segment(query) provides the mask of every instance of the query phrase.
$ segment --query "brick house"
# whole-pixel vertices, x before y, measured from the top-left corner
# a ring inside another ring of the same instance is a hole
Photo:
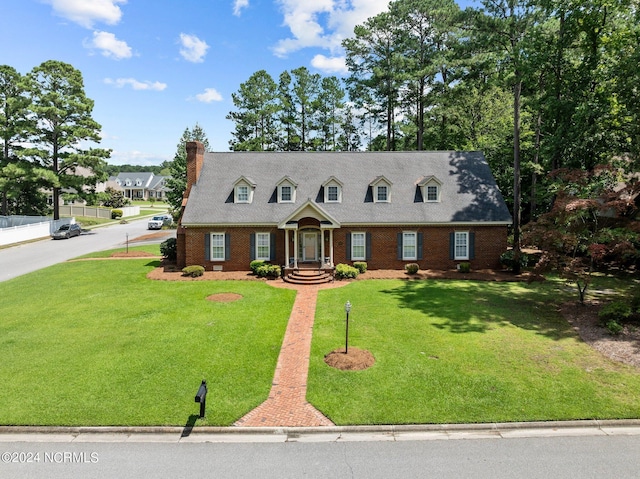
[[[512,220],[510,214],[484,157],[481,152],[241,152],[205,153],[202,144],[190,141],[187,145],[187,184],[180,223],[177,234],[178,266],[203,265],[207,270],[230,271],[246,271],[253,259],[265,259],[275,264],[299,267],[309,263],[329,267],[339,264],[366,261],[369,269],[403,269],[407,263],[418,263],[421,269],[451,269],[461,262],[470,262],[473,269],[499,267],[499,257],[507,248],[507,229]]]

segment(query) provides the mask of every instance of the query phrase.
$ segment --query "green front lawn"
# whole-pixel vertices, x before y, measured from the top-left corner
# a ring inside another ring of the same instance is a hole
[[[195,424],[230,425],[267,398],[295,292],[256,281],[150,281],[145,274],[159,263],[154,258],[119,261],[72,261],[0,283],[0,425],[183,425],[194,422],[200,407],[193,400],[201,379],[208,379],[207,419]],[[370,280],[319,292],[308,384],[308,400],[338,424],[436,423],[640,417],[640,370],[609,361],[580,341],[555,309],[559,301],[575,298],[575,292],[554,281],[532,284],[459,281],[432,281]],[[365,371],[341,372],[324,365],[323,355],[344,345],[344,304],[351,300],[350,346],[370,350],[377,360],[373,367]],[[225,303],[207,301],[208,296],[222,291],[243,295],[240,301]]]
[[[562,284],[551,281],[533,284],[460,281],[424,281],[375,280],[355,282],[345,287],[321,292],[318,300],[308,384],[308,400],[338,424],[382,424],[443,423],[622,418],[640,418],[640,370],[608,360],[581,341],[569,325],[556,311],[556,302],[575,298],[575,293]],[[370,350],[376,360],[375,366],[363,371],[340,371],[327,366],[323,360],[324,355],[335,349],[345,347],[345,319],[344,304],[348,300],[353,304],[350,316],[349,346]]]
[[[295,295],[293,291],[273,288],[260,282],[227,282],[219,281],[170,282],[147,280],[145,274],[158,263],[155,259],[120,261],[85,261],[65,263],[0,283],[0,414],[1,425],[186,425],[200,411],[194,397],[202,379],[207,378],[209,388],[206,423],[227,426],[264,401],[269,392],[282,340]],[[228,303],[207,301],[208,295],[231,291],[244,297],[239,301]]]

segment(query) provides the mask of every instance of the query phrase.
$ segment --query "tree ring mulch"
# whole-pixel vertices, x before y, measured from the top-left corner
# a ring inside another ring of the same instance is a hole
[[[375,358],[370,351],[358,349],[360,348],[348,347],[348,354],[345,354],[345,349],[343,348],[335,350],[324,356],[325,363],[331,367],[342,370],[363,370],[372,366],[375,362]]]
[[[228,303],[226,302],[231,302],[236,301],[242,299],[242,295],[235,293],[230,293],[219,293],[210,295],[206,299],[210,301]]]

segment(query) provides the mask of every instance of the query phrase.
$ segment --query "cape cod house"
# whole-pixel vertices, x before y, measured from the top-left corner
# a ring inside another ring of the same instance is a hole
[[[300,267],[307,263],[330,267],[337,264],[366,261],[369,269],[403,269],[407,263],[418,263],[421,269],[451,269],[461,262],[470,262],[472,268],[499,268],[499,257],[507,248],[507,229],[512,219],[483,154],[479,152],[421,151],[399,152],[241,152],[205,153],[202,144],[190,141],[187,145],[187,186],[183,202],[183,210],[177,234],[178,266],[203,265],[207,270],[230,271],[248,270],[252,259],[266,259],[276,264]]]

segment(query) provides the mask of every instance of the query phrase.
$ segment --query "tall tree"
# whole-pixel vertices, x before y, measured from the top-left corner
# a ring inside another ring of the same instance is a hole
[[[28,75],[33,112],[38,121],[33,136],[34,148],[30,151],[42,165],[50,169],[56,176],[59,183],[53,187],[53,207],[54,219],[59,219],[60,188],[95,184],[98,179],[104,179],[105,159],[110,156],[110,150],[89,148],[82,148],[82,143],[87,141],[99,143],[101,126],[91,117],[94,102],[85,95],[82,74],[71,65],[58,61],[50,60],[33,69]],[[92,176],[74,178],[77,167],[84,167],[93,172]]]
[[[390,14],[393,21],[398,27],[398,37],[399,47],[402,54],[401,72],[406,85],[403,89],[402,96],[406,111],[413,119],[415,126],[415,149],[421,150],[424,146],[425,115],[428,110],[445,99],[451,82],[456,79],[452,74],[453,64],[450,53],[450,49],[457,39],[459,8],[453,0],[396,0],[390,4]],[[443,116],[441,128],[446,129],[447,118]]]
[[[303,151],[314,148],[312,132],[316,127],[313,122],[314,117],[318,106],[318,98],[321,79],[319,74],[313,74],[305,67],[300,67],[291,71],[293,82],[291,93],[291,98],[293,109],[295,113],[295,124],[300,142],[300,147],[299,149]]]
[[[209,151],[210,147],[206,134],[200,125],[196,124],[191,130],[187,127],[179,140],[173,160],[169,166],[170,176],[167,180],[167,200],[173,211],[176,214],[181,211],[184,193],[186,189],[187,177],[186,143],[192,141],[198,141],[203,144],[205,151]]]
[[[278,109],[277,85],[269,74],[264,70],[260,70],[252,75],[247,81],[241,84],[238,92],[232,94],[232,100],[237,110],[229,113],[226,117],[235,123],[234,139],[230,141],[231,150],[257,151],[272,150],[276,148],[276,121]]]
[[[338,78],[333,76],[322,78],[320,92],[317,99],[317,105],[316,109],[319,140],[318,142],[320,150],[334,150],[338,149],[338,132],[340,127],[341,113],[345,106],[344,102],[345,92]]]
[[[375,111],[386,130],[385,150],[395,150],[396,117],[402,80],[400,65],[403,61],[402,54],[399,44],[399,28],[394,22],[389,12],[384,12],[366,20],[363,25],[359,25],[354,28],[354,37],[345,39],[342,44],[346,52],[346,63],[351,73],[347,80],[351,98],[358,108],[363,106],[362,99],[372,99],[372,104],[380,106]]]
[[[29,117],[30,111],[30,101],[26,94],[26,87],[24,78],[13,67],[6,65],[0,65],[0,139],[2,143],[2,151],[0,155],[0,180],[6,175],[11,176],[10,169],[4,171],[5,166],[18,161],[18,156],[23,147],[19,144],[26,141],[35,123],[33,119]],[[0,188],[1,200],[0,214],[5,216],[9,214],[7,201],[10,182],[5,182],[5,188]]]
[[[536,23],[538,10],[531,0],[483,0],[484,9],[474,12],[472,19],[472,28],[475,32],[475,41],[480,49],[494,53],[505,70],[505,76],[511,85],[513,94],[513,234],[513,245],[516,268],[514,272],[519,273],[520,263],[521,191],[521,100],[523,85],[523,80],[527,66],[527,56],[525,52],[527,43],[526,35]]]

